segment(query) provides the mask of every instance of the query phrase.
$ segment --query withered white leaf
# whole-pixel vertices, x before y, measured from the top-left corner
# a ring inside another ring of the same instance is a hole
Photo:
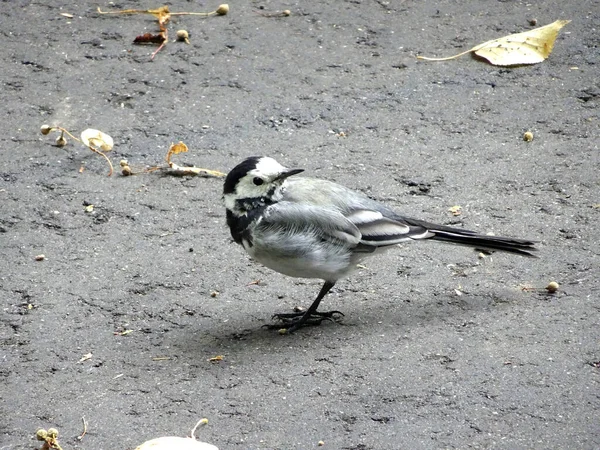
[[[478,45],[469,50],[450,57],[440,58],[433,58],[418,56],[417,58],[422,60],[439,61],[454,59],[467,53],[473,53],[488,60],[492,64],[501,66],[505,66],[525,64],[535,64],[543,61],[549,56],[553,49],[556,38],[559,32],[571,20],[558,20],[550,24],[524,32],[510,35],[497,39],[488,41]]]
[[[84,144],[97,150],[110,151],[113,147],[113,141],[112,137],[98,130],[92,129],[85,129],[81,134],[81,139]]]
[[[219,450],[216,446],[206,443],[201,442],[191,438],[187,438],[169,436],[165,437],[162,437],[150,440],[137,447],[135,450],[171,450],[175,449],[180,450]]]

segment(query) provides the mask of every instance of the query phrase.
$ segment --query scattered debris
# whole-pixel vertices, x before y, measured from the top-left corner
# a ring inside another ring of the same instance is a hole
[[[60,136],[56,138],[55,145],[58,147],[64,147],[67,143],[67,141],[65,137],[64,136],[64,132],[62,132]]]
[[[81,139],[76,137],[63,127],[58,126],[52,127],[47,124],[42,125],[40,130],[43,135],[47,135],[53,131],[57,131],[61,133],[59,137],[56,140],[56,146],[63,147],[67,144],[65,134],[81,144],[85,145],[93,152],[103,157],[108,163],[110,168],[108,176],[111,176],[113,172],[113,167],[111,162],[104,152],[110,151],[113,146],[113,141],[110,136],[98,130],[92,129],[86,129],[81,134]]]
[[[168,41],[168,33],[167,24],[169,23],[171,16],[182,15],[207,16],[216,15],[225,15],[229,12],[229,8],[228,4],[221,4],[216,10],[207,13],[195,12],[170,12],[169,7],[165,5],[155,9],[140,10],[138,9],[130,9],[114,11],[102,11],[98,6],[97,13],[104,15],[117,15],[140,14],[151,14],[158,20],[159,32],[155,34],[151,33],[145,33],[134,38],[133,44],[157,44],[160,46],[151,54],[151,61],[156,55],[165,45]],[[185,30],[181,30],[177,34],[177,40],[182,40],[189,44],[189,34]],[[179,35],[181,31],[184,31],[187,36],[182,38]]]
[[[224,360],[224,356],[222,355],[219,355],[212,357],[207,360],[210,362],[219,362]]]
[[[451,207],[447,210],[451,212],[453,216],[458,216],[462,214],[462,207],[458,205],[456,205]]]
[[[135,330],[127,329],[126,330],[118,332],[116,331],[112,334],[120,336],[125,336],[133,332]]]
[[[189,35],[188,31],[183,29],[179,30],[178,30],[176,35],[177,37],[177,41],[182,41],[189,45],[190,44]]]
[[[548,293],[552,294],[556,293],[559,289],[560,285],[555,281],[551,281],[547,286],[543,288],[539,287],[524,286],[520,286],[523,291],[532,292],[539,291],[537,292],[542,292],[544,291]]]
[[[81,441],[86,434],[87,432],[87,422],[85,418],[86,417],[82,417],[83,425],[83,430],[82,434],[77,437],[77,439]]]
[[[546,289],[549,293],[553,293],[557,292],[559,288],[559,284],[557,282],[553,281],[547,285]]]
[[[220,178],[225,176],[226,174],[218,171],[190,166],[179,166],[171,161],[171,156],[181,153],[187,152],[188,148],[186,144],[181,141],[178,144],[171,144],[165,159],[169,167],[166,172],[167,174],[175,176],[185,176],[189,175],[196,176],[194,175],[209,177],[215,177]]]
[[[290,10],[284,10],[282,11],[271,12],[255,11],[255,12],[260,15],[264,17],[274,18],[281,17],[288,17],[292,14]]]
[[[188,148],[186,144],[180,141],[178,144],[171,144],[165,159],[169,167],[154,166],[139,170],[137,172],[132,169],[128,161],[124,159],[120,161],[121,173],[125,176],[136,175],[142,173],[149,173],[160,170],[169,175],[176,176],[199,176],[221,178],[227,175],[218,171],[191,166],[179,166],[171,161],[172,156],[181,153],[188,152]],[[61,147],[66,145],[67,141],[65,135],[88,147],[91,151],[103,157],[109,165],[110,169],[108,176],[111,176],[113,172],[113,164],[105,153],[113,149],[114,143],[112,137],[101,131],[89,128],[85,130],[81,133],[80,138],[76,137],[63,127],[57,126],[50,126],[45,124],[41,126],[40,130],[43,135],[47,135],[53,131],[61,132],[56,145]],[[87,212],[93,212],[94,205],[89,205],[86,209]],[[83,166],[78,172],[83,172]]]
[[[37,440],[44,442],[40,450],[52,450],[50,449],[62,450],[62,449],[57,440],[58,436],[58,430],[54,428],[49,428],[48,430],[40,429],[36,432],[36,436]]]
[[[81,363],[92,358],[93,354],[91,353],[86,353],[88,354],[83,355],[78,362]]]
[[[191,436],[186,438],[170,436],[159,437],[145,442],[136,448],[135,450],[171,450],[175,449],[180,450],[219,450],[216,446],[196,440],[195,433],[198,426],[207,424],[209,419],[203,418],[195,425],[191,432]]]
[[[124,159],[120,161],[121,171],[122,169],[122,175],[127,176],[132,175],[133,173],[131,168],[127,160]]]
[[[485,42],[466,51],[453,56],[442,58],[433,58],[421,56],[417,56],[418,59],[432,61],[444,61],[454,59],[468,53],[473,53],[488,60],[492,65],[506,66],[526,64],[535,64],[543,61],[549,56],[553,49],[554,43],[560,29],[570,22],[570,20],[558,20],[550,24],[524,32],[510,35],[497,39]]]

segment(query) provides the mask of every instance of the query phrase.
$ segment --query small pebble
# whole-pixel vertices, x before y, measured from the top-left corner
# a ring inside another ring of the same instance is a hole
[[[40,255],[36,255],[35,258],[36,261],[41,261],[45,260],[45,255],[43,254],[38,254]]]

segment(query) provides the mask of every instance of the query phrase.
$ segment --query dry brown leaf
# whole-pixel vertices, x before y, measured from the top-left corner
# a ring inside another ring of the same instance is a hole
[[[186,144],[181,141],[176,144],[171,144],[171,145],[165,158],[168,163],[170,163],[171,157],[174,155],[181,153],[187,152],[188,148]]]
[[[571,20],[557,20],[551,24],[524,32],[510,35],[497,39],[485,42],[472,48],[472,49],[450,57],[440,58],[433,58],[418,56],[417,58],[422,60],[437,61],[443,61],[457,58],[467,53],[473,53],[488,60],[492,64],[502,66],[507,66],[525,64],[535,64],[543,61],[549,56],[553,49],[554,43],[558,33]]]

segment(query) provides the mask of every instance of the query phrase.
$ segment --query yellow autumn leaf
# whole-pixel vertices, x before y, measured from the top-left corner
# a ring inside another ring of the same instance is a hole
[[[440,58],[434,58],[419,56],[417,58],[422,60],[437,61],[442,61],[454,59],[471,52],[486,59],[492,64],[501,66],[505,66],[525,64],[535,64],[543,61],[551,54],[558,32],[571,20],[557,20],[551,24],[524,32],[510,35],[497,39],[485,42],[459,54],[450,57]]]
[[[187,152],[188,148],[186,144],[181,141],[176,144],[171,144],[171,145],[165,158],[168,163],[170,162],[172,156],[181,153]]]

